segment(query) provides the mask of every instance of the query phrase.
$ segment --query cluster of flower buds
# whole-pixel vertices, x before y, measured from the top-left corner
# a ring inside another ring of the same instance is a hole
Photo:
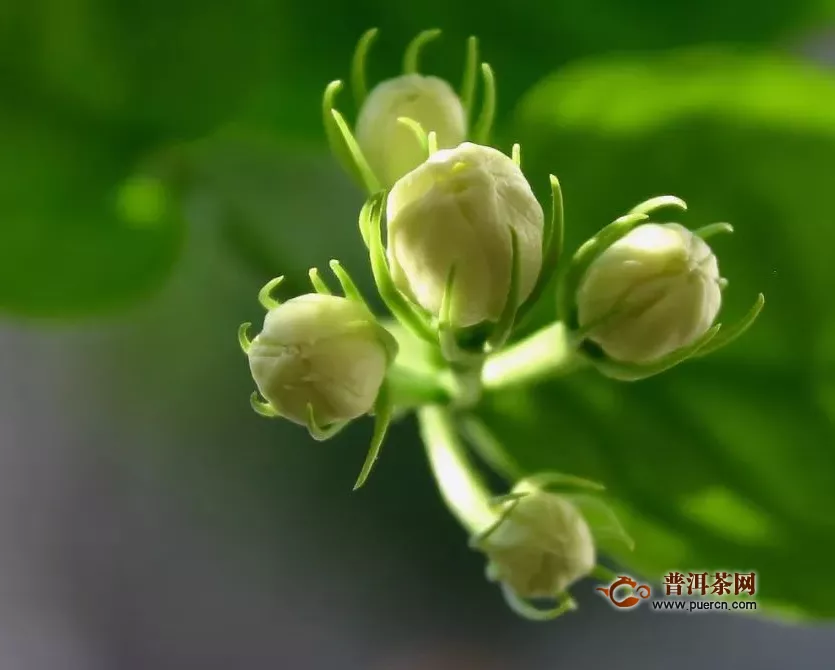
[[[761,294],[747,315],[729,329],[716,322],[726,284],[707,239],[732,227],[715,223],[692,232],[681,225],[650,220],[663,208],[687,209],[684,202],[670,195],[649,199],[602,229],[565,263],[560,263],[563,241],[563,204],[559,181],[550,174],[551,200],[547,217],[521,168],[521,148],[514,144],[509,156],[488,144],[495,106],[495,87],[491,66],[479,62],[477,40],[468,40],[463,84],[458,94],[442,79],[417,73],[420,52],[440,31],[424,31],[409,44],[404,59],[404,74],[366,91],[365,58],[378,32],[370,30],[359,40],[350,77],[357,113],[353,130],[333,104],[343,82],[334,80],[326,89],[323,102],[324,125],[333,153],[369,195],[358,219],[376,287],[395,322],[384,326],[376,319],[348,274],[336,260],[330,266],[345,295],[335,296],[315,268],[309,275],[315,292],[280,303],[272,294],[282,277],[266,284],[258,297],[267,312],[261,332],[250,341],[245,323],[238,335],[257,388],[251,404],[261,416],[280,417],[305,426],[316,440],[328,439],[357,417],[374,414],[376,430],[356,487],[368,478],[395,410],[416,410],[432,468],[447,504],[473,535],[472,545],[488,557],[487,578],[500,584],[511,607],[528,618],[549,619],[575,607],[566,589],[599,570],[596,551],[611,540],[632,546],[609,508],[598,497],[600,485],[566,475],[543,475],[524,479],[506,496],[493,500],[458,444],[460,415],[477,406],[483,387],[494,389],[554,372],[558,361],[589,361],[606,376],[623,381],[643,379],[731,342],[753,323],[764,303]],[[521,340],[508,343],[529,311],[551,294],[555,279],[559,321]],[[473,106],[479,67],[483,84],[482,109],[474,121]],[[553,600],[553,609],[541,610],[532,601]],[[560,344],[552,335],[555,327],[568,334]],[[415,361],[427,364],[418,375]]]
[[[366,93],[364,60],[377,33],[373,28],[361,38],[353,58],[352,85],[358,112],[355,135],[334,106],[334,97],[343,84],[336,80],[327,87],[324,98],[324,120],[331,147],[350,174],[357,176],[371,197],[359,221],[381,297],[398,320],[420,338],[440,345],[445,360],[474,368],[490,352],[505,344],[515,324],[533,305],[555,273],[562,237],[562,199],[557,178],[552,176],[553,206],[548,220],[520,168],[520,146],[514,146],[510,157],[487,145],[495,110],[495,83],[489,64],[480,63],[484,91],[481,112],[469,131],[479,63],[477,39],[468,39],[464,77],[460,97],[442,80],[417,74],[419,52],[425,44],[441,35],[439,29],[421,32],[406,49],[403,75],[384,82]]]

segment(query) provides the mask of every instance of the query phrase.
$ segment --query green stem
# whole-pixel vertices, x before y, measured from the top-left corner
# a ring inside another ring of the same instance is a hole
[[[492,497],[491,493],[473,467],[457,434],[454,422],[448,410],[438,406],[424,406],[417,413],[421,435],[429,462],[441,494],[448,508],[463,526],[473,535],[482,532],[496,521],[497,516],[490,503]]]
[[[525,339],[495,353],[488,357],[482,372],[482,383],[485,389],[492,390],[533,383],[551,377],[564,375],[574,371],[582,364],[582,360],[570,340],[568,330],[562,322],[556,322],[541,329]]]
[[[474,364],[451,364],[445,380],[452,392],[453,402],[457,409],[470,409],[476,406],[482,395],[482,388],[481,375],[483,367],[483,359]]]
[[[429,404],[449,404],[453,398],[452,390],[444,381],[439,370],[419,370],[407,367],[395,362],[389,369],[387,377],[394,406],[401,408],[413,408]]]

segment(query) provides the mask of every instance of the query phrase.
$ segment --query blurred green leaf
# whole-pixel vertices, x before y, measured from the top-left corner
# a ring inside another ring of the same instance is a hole
[[[160,136],[180,139],[198,136],[229,120],[254,94],[256,88],[268,87],[280,68],[277,57],[283,26],[279,4],[257,0],[240,0],[232,4],[218,0],[168,2],[164,0],[45,0],[37,2],[10,3],[0,11],[0,72],[4,77],[4,95],[12,99],[37,100],[65,115],[74,114],[141,127]]]
[[[179,254],[184,231],[177,206],[163,183],[152,174],[137,172],[138,147],[104,131],[94,133],[82,126],[61,123],[28,110],[0,112],[0,249],[0,311],[26,316],[55,317],[88,315],[123,306],[148,295],[168,274]]]
[[[808,0],[764,4],[749,0],[690,0],[674,3],[657,0],[591,0],[579,3],[573,0],[518,0],[510,11],[506,3],[496,1],[479,3],[477,11],[470,4],[431,0],[410,4],[407,13],[401,4],[368,0],[344,4],[325,13],[312,3],[283,3],[282,20],[294,28],[281,43],[282,58],[293,65],[276,74],[273,85],[248,112],[272,119],[275,126],[322,142],[322,132],[313,123],[314,108],[328,80],[349,77],[349,58],[360,35],[370,26],[378,26],[381,32],[368,57],[370,87],[382,78],[397,75],[407,43],[418,31],[439,26],[445,33],[428,47],[421,56],[422,70],[444,76],[457,86],[461,81],[467,35],[479,36],[483,58],[493,66],[497,77],[499,119],[512,110],[521,95],[533,84],[558,67],[576,59],[596,54],[659,50],[708,42],[753,44],[798,41],[808,32],[826,25],[835,15],[832,0]],[[350,112],[349,96],[344,97],[340,109]]]
[[[371,83],[397,73],[406,44],[420,30],[437,26],[446,32],[441,40],[429,46],[422,58],[426,71],[436,71],[460,83],[467,35],[480,35],[484,58],[494,65],[498,81],[500,113],[509,111],[527,87],[558,66],[580,57],[608,52],[666,48],[709,41],[755,43],[792,39],[825,24],[835,13],[832,0],[802,0],[764,4],[748,0],[691,0],[675,3],[658,0],[591,0],[587,2],[519,0],[509,12],[505,2],[480,3],[477,12],[469,4],[432,0],[410,5],[407,13],[400,4],[370,0],[330,5],[325,12],[317,3],[259,0],[240,0],[232,4],[218,0],[168,2],[164,0],[44,0],[4,4],[0,11],[0,68],[6,97],[36,97],[52,108],[138,126],[163,138],[193,138],[232,121],[269,129],[288,141],[325,146],[319,115],[320,96],[328,80],[348,77],[351,54],[360,34],[373,25],[382,31],[369,56]],[[351,111],[347,95],[342,109]]]
[[[809,616],[835,616],[835,587],[809,577],[827,569],[835,548],[835,401],[835,302],[832,298],[835,194],[835,78],[808,65],[782,58],[729,51],[691,50],[655,58],[617,58],[590,61],[562,71],[538,85],[521,103],[514,138],[522,141],[525,170],[546,189],[548,171],[558,175],[564,190],[569,249],[646,197],[669,193],[685,198],[690,210],[682,222],[693,227],[716,221],[732,221],[737,233],[711,241],[729,283],[723,313],[729,321],[742,314],[760,289],[769,301],[759,321],[741,340],[722,351],[645,382],[630,384],[607,381],[592,371],[530,389],[490,396],[482,415],[488,427],[526,471],[561,470],[605,483],[628,533],[637,541],[635,551],[617,554],[630,567],[654,578],[668,571],[758,571],[758,598],[776,609]]]

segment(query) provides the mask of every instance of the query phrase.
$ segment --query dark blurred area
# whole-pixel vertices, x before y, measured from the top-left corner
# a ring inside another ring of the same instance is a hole
[[[417,31],[438,24],[450,33],[425,62],[457,82],[466,34],[477,33],[499,79],[502,118],[510,116],[516,98],[552,70],[582,56],[720,42],[773,45],[820,62],[834,62],[831,3],[689,3],[627,2],[481,4],[361,2],[326,6],[284,0],[235,2],[10,1],[0,7],[0,199],[1,261],[0,384],[0,670],[136,670],[262,668],[361,670],[508,670],[512,668],[682,668],[822,669],[832,667],[835,632],[830,626],[718,614],[619,613],[584,583],[575,589],[581,609],[551,624],[532,624],[515,617],[483,575],[484,565],[437,495],[411,418],[396,425],[367,487],[351,493],[371,433],[371,421],[359,421],[333,442],[314,443],[302,428],[254,416],[247,401],[253,384],[234,335],[239,323],[261,318],[255,295],[266,278],[287,273],[291,291],[301,286],[307,268],[338,257],[370,295],[373,286],[355,220],[363,198],[327,155],[320,125],[320,94],[328,80],[346,76],[354,41],[370,25],[380,25],[386,38],[372,59],[372,76],[394,74],[405,42]]]

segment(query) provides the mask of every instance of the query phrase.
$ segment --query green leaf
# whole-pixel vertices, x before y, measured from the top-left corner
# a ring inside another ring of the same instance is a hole
[[[29,317],[65,317],[95,314],[126,305],[149,295],[165,279],[179,255],[184,232],[176,204],[164,183],[151,173],[137,172],[137,151],[106,132],[87,133],[77,127],[69,127],[27,111],[0,113],[0,256],[0,311]]]
[[[440,74],[456,85],[462,78],[468,35],[479,35],[483,58],[495,68],[499,95],[499,119],[528,87],[558,65],[593,54],[666,48],[709,41],[760,43],[795,38],[833,18],[832,0],[800,0],[764,4],[750,0],[692,0],[673,3],[660,0],[590,0],[586,2],[519,0],[510,12],[506,3],[495,0],[480,3],[477,12],[469,4],[432,0],[414,3],[405,14],[397,2],[340,3],[323,12],[317,3],[204,0],[125,2],[121,0],[41,0],[37,2],[4,3],[0,11],[0,71],[4,76],[4,97],[37,96],[54,108],[151,130],[165,137],[191,138],[233,122],[279,134],[285,141],[324,147],[324,137],[316,110],[326,82],[350,77],[350,60],[357,40],[371,26],[381,28],[369,57],[369,87],[398,73],[407,44],[418,32],[437,25],[445,32],[421,57],[421,71]],[[346,102],[340,110],[353,119],[353,106]],[[482,92],[476,91],[476,109]]]
[[[470,4],[428,0],[411,5],[407,16],[397,3],[378,1],[367,3],[350,3],[323,13],[312,3],[287,3],[282,9],[282,21],[293,28],[282,42],[282,69],[276,72],[272,86],[262,99],[261,114],[271,110],[273,120],[309,130],[310,113],[326,81],[348,77],[352,50],[363,31],[375,25],[380,31],[368,59],[369,90],[381,79],[397,75],[406,45],[420,31],[437,26],[445,31],[421,57],[421,71],[446,77],[454,85],[462,79],[468,35],[478,35],[482,59],[495,69],[498,94],[497,119],[502,120],[531,85],[560,65],[595,54],[658,50],[707,42],[736,43],[773,43],[825,25],[835,14],[831,0],[802,0],[764,5],[753,0],[690,0],[674,3],[657,0],[591,0],[587,2],[519,0],[510,12],[506,3],[495,0],[480,3],[476,12]],[[479,83],[475,98],[477,110],[483,88]],[[352,107],[347,103],[340,109],[353,118]],[[287,103],[291,99],[302,103],[301,107]],[[321,143],[321,133],[312,137]]]
[[[287,24],[281,21],[281,5],[260,0],[241,0],[232,4],[218,0],[171,2],[164,0],[125,2],[118,0],[45,0],[32,3],[18,3],[5,17],[0,9],[0,72],[4,72],[4,98],[37,99],[64,115],[75,114],[150,130],[173,138],[196,137],[229,120],[277,76],[279,50]]]
[[[515,136],[523,143],[529,174],[558,174],[565,195],[568,248],[573,249],[602,226],[648,197],[669,192],[687,200],[688,213],[671,215],[692,228],[717,221],[731,221],[735,234],[711,239],[723,275],[729,278],[722,318],[731,321],[742,315],[760,290],[769,303],[758,321],[742,338],[721,351],[640,383],[616,383],[589,371],[530,389],[489,395],[480,418],[523,471],[557,470],[603,482],[627,533],[635,540],[635,552],[615,552],[628,567],[652,579],[670,571],[757,571],[757,599],[774,610],[815,617],[835,617],[835,586],[802,577],[826,570],[835,549],[835,450],[835,302],[831,298],[835,269],[831,256],[835,243],[833,174],[835,153],[835,77],[787,58],[730,51],[692,50],[651,58],[600,59],[567,69],[542,82],[520,104]],[[554,316],[553,304],[539,317]]]

